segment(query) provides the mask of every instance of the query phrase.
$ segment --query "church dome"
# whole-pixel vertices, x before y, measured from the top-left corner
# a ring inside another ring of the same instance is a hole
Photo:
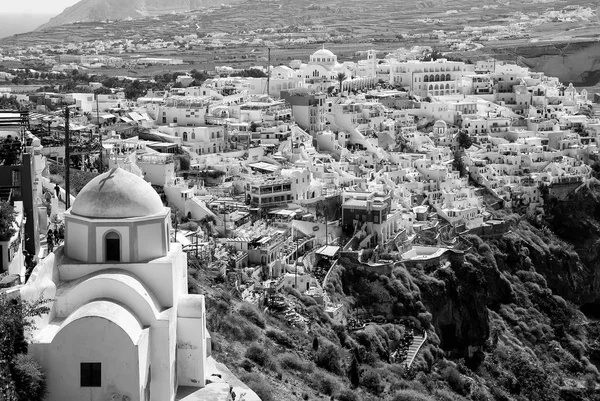
[[[126,218],[150,216],[162,212],[164,207],[159,196],[149,183],[136,175],[119,168],[115,168],[96,177],[87,184],[80,192],[73,203],[71,214],[91,218]]]
[[[335,57],[334,53],[324,48],[317,51],[313,54],[313,57]]]

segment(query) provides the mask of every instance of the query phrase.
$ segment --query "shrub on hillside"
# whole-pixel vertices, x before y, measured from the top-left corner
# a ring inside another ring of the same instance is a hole
[[[302,302],[306,307],[317,305],[317,303],[314,298],[310,297],[312,296],[305,295],[293,288],[288,288],[288,292],[291,296],[292,295]]]
[[[38,401],[43,400],[46,394],[46,385],[45,376],[42,369],[30,355],[24,354],[18,354],[15,359],[13,366],[12,375],[19,400]]]
[[[315,305],[307,307],[307,311],[311,317],[316,320],[316,321],[326,325],[332,323],[331,319],[325,312],[322,306]]]
[[[242,381],[257,394],[259,398],[263,401],[276,401],[276,400],[273,394],[273,390],[270,384],[265,380],[257,374],[253,373],[243,375]]]
[[[309,378],[310,385],[316,390],[324,394],[332,396],[336,395],[338,393],[341,386],[339,380],[332,375],[328,374],[324,372],[315,371]]]
[[[223,323],[227,321],[230,307],[230,302],[224,299],[206,298],[207,324],[209,330],[214,331],[221,331],[220,329]]]
[[[435,399],[428,395],[421,393],[417,392],[414,390],[401,390],[396,393],[392,399],[392,401],[435,401]]]
[[[274,371],[278,369],[276,361],[268,354],[263,347],[255,343],[251,344],[245,352],[245,357],[261,366]]]
[[[264,329],[266,325],[265,320],[261,313],[253,306],[249,304],[245,303],[239,307],[238,313],[260,328]]]
[[[338,375],[342,373],[341,356],[339,350],[332,344],[323,340],[317,351],[315,351],[315,362],[318,366]]]
[[[71,168],[70,171],[70,189],[71,195],[76,196],[86,184],[94,178],[100,174],[96,173]],[[49,178],[53,183],[57,183],[62,187],[64,183],[65,171],[65,167],[56,165],[50,165],[48,170],[49,174]]]
[[[241,317],[230,315],[226,320],[222,321],[219,327],[219,331],[225,335],[228,339],[243,342],[249,342],[256,341],[260,336],[260,331],[253,325]]]
[[[435,397],[437,401],[468,401],[466,398],[460,395],[444,389],[439,389],[435,391]]]
[[[382,382],[381,376],[375,371],[371,369],[367,369],[367,370],[363,372],[361,379],[361,384],[371,392],[377,395],[384,391],[384,386]]]
[[[279,357],[280,362],[280,366],[285,369],[292,370],[300,372],[310,372],[314,370],[314,365],[312,362],[304,360],[296,354],[290,353],[285,353]]]
[[[265,334],[269,338],[278,344],[289,348],[294,348],[294,344],[288,334],[280,330],[268,329]]]
[[[452,366],[448,366],[442,373],[443,378],[449,385],[452,390],[462,395],[467,395],[470,389],[468,381],[465,380],[460,373],[456,368]]]
[[[346,389],[341,391],[337,397],[337,401],[360,401],[359,397],[355,392],[351,390]]]

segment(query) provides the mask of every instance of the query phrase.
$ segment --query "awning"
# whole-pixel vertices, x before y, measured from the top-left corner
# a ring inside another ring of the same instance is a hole
[[[274,172],[280,169],[276,166],[272,164],[264,162],[256,162],[258,163],[254,163],[248,164],[248,167],[252,168],[266,171],[270,172]]]
[[[333,257],[339,252],[340,248],[339,246],[323,246],[323,247],[317,250],[315,254],[331,258]]]
[[[122,116],[121,115],[120,119],[125,122],[128,123],[132,123],[133,121],[132,119]]]
[[[114,118],[116,117],[112,114],[106,113],[108,114],[101,114],[100,117],[106,119]]]
[[[144,120],[144,116],[143,118],[139,113],[135,112],[130,112],[129,115],[131,118],[133,120],[137,122],[138,121]]]

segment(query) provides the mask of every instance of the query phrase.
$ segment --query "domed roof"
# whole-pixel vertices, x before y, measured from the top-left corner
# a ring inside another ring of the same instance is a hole
[[[71,209],[71,214],[91,218],[125,218],[149,216],[162,212],[164,208],[159,196],[149,183],[136,175],[119,168],[115,168],[94,178],[82,189],[76,198]]]
[[[321,49],[320,49],[313,54],[313,57],[335,57],[334,53],[324,48],[323,48]]]
[[[442,127],[446,128],[447,127],[447,123],[443,120],[438,120],[434,123],[434,127]]]

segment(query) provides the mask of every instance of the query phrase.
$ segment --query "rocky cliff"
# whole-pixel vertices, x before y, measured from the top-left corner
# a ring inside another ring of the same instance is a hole
[[[77,22],[86,21],[119,20],[129,18],[137,18],[160,15],[175,12],[183,12],[195,10],[205,7],[210,7],[225,4],[238,3],[242,1],[238,0],[81,0],[81,1],[66,9],[60,14],[52,19],[47,23],[39,27],[38,30],[62,25]]]
[[[592,304],[600,305],[600,181],[593,178],[563,199],[559,200],[550,198],[545,208],[546,216],[544,221],[548,228],[567,245],[558,253],[563,255],[562,260],[549,260],[545,267],[539,266],[539,272],[545,275],[549,285],[563,297],[571,300],[579,305]]]
[[[566,84],[570,82],[578,86],[592,86],[596,84],[600,81],[600,42],[595,41],[593,42],[586,42],[564,43],[548,45],[517,47],[516,52],[520,57],[520,61],[528,66],[535,71],[542,71],[548,76],[553,76],[557,77]]]

